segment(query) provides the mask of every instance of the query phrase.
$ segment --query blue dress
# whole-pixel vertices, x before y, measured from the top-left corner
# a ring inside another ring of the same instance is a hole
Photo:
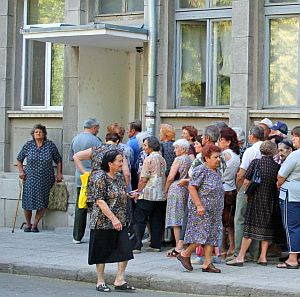
[[[26,177],[23,185],[22,208],[26,210],[37,210],[49,207],[48,206],[49,196],[50,190],[55,181],[53,161],[57,164],[62,161],[62,159],[55,144],[49,140],[45,140],[42,146],[38,147],[35,142],[35,140],[29,140],[23,147],[17,156],[17,160],[23,163],[24,159],[27,158],[27,164],[25,167],[25,173]]]

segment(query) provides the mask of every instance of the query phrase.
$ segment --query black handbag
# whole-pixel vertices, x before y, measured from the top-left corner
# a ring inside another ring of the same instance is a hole
[[[126,226],[128,237],[129,238],[130,246],[132,250],[136,248],[135,247],[137,243],[137,239],[134,226],[133,224],[130,224]]]
[[[252,196],[255,191],[261,183],[261,176],[260,165],[260,161],[259,159],[256,163],[253,175],[251,180],[250,183],[245,191],[245,194],[249,196]]]

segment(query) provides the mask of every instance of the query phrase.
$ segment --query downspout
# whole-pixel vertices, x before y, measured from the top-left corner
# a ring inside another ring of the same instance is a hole
[[[145,116],[145,123],[146,129],[151,135],[155,134],[156,105],[157,105],[156,100],[157,82],[156,78],[157,68],[157,28],[156,5],[156,0],[148,0],[148,16],[149,24],[148,28],[149,32],[148,55],[148,87],[146,107]]]

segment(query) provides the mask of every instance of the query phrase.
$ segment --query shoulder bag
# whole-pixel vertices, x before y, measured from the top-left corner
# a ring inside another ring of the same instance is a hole
[[[260,165],[260,161],[259,159],[256,163],[253,175],[251,180],[250,183],[245,191],[245,194],[249,196],[252,196],[255,191],[261,183],[261,174]]]

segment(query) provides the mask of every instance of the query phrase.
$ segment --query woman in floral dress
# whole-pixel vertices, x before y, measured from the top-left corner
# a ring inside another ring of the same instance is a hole
[[[187,206],[188,192],[187,186],[182,186],[178,185],[179,181],[187,177],[189,168],[191,164],[191,160],[188,154],[189,147],[190,145],[188,141],[184,139],[180,139],[175,141],[173,145],[175,148],[176,157],[171,167],[164,189],[164,193],[167,197],[166,224],[166,228],[171,227],[173,228],[174,235],[176,243],[176,247],[171,251],[167,253],[167,256],[174,257],[178,255],[179,251],[183,249],[183,243],[180,239],[181,227],[183,223],[183,219],[186,206]]]
[[[202,272],[219,273],[222,271],[215,267],[212,262],[212,255],[213,247],[218,246],[219,231],[219,227],[222,221],[222,215],[224,203],[224,192],[221,178],[221,174],[218,169],[220,162],[220,157],[221,149],[215,145],[209,144],[203,147],[202,154],[205,163],[195,168],[193,175],[189,183],[188,215],[188,219],[184,242],[189,245],[186,250],[182,251],[177,257],[185,269],[192,271],[193,269],[190,259],[192,252],[200,245],[204,245],[204,262],[202,266]]]

